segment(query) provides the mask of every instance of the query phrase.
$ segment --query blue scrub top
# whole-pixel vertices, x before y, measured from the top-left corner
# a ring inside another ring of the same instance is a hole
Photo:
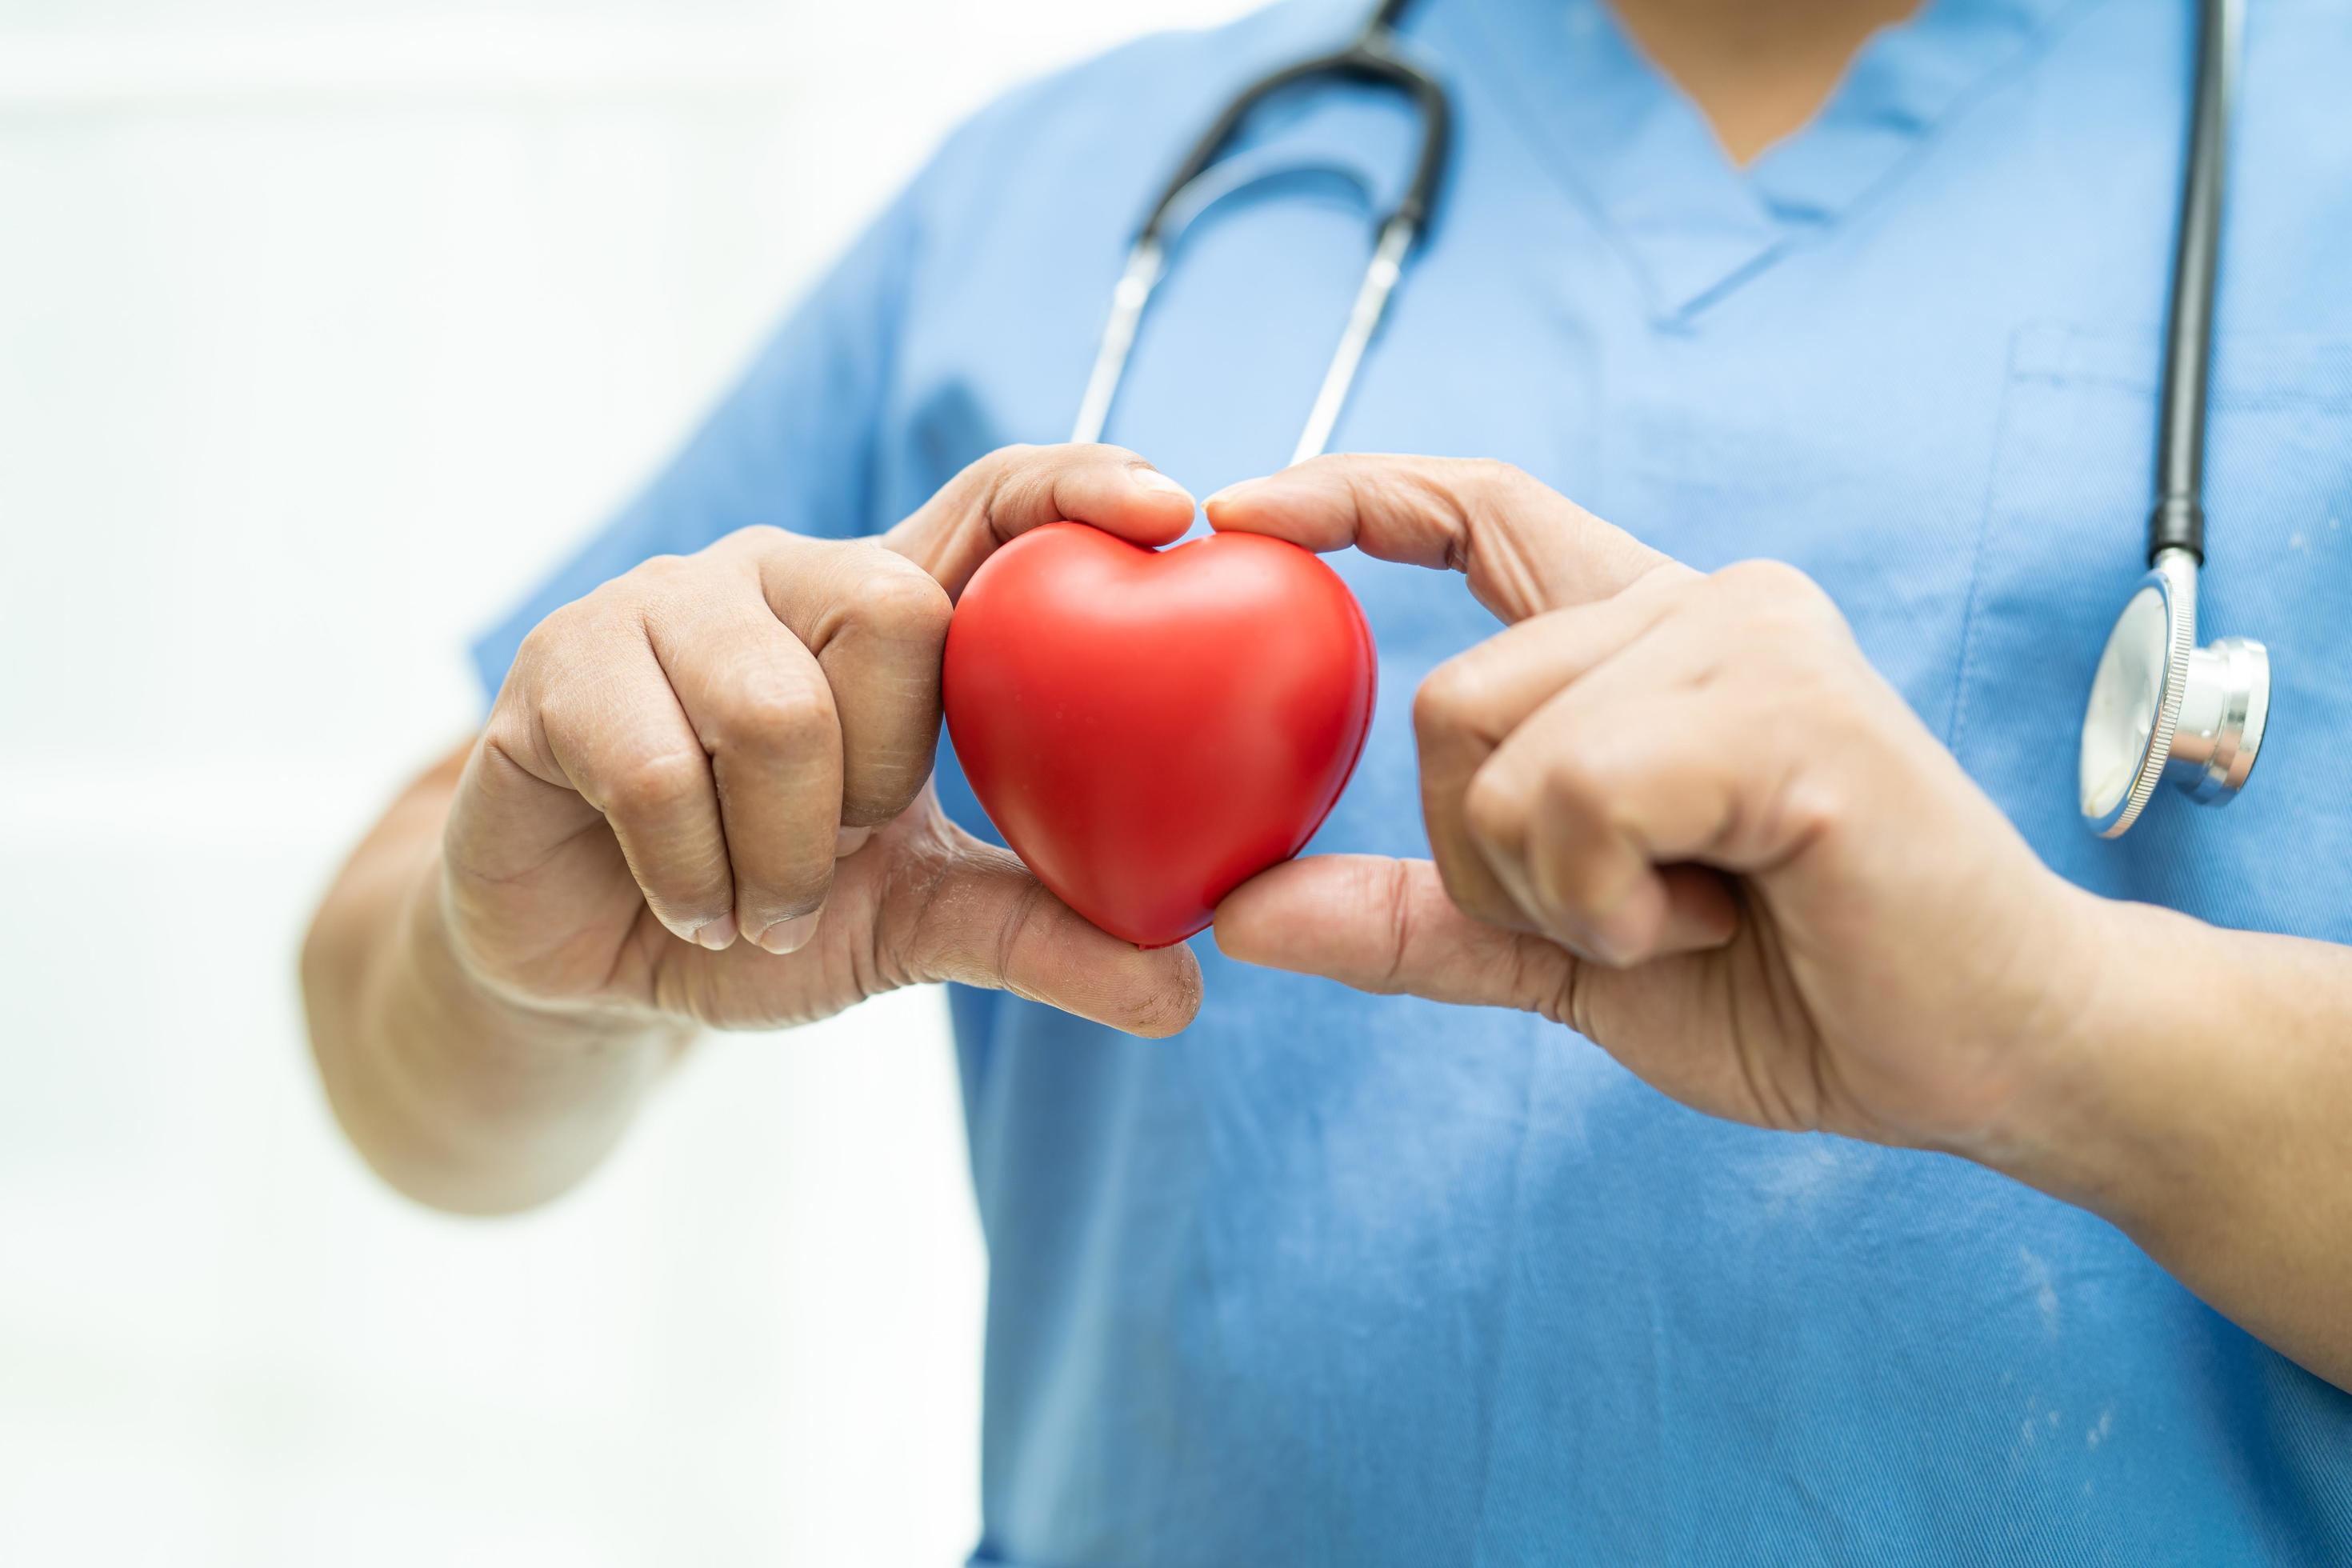
[[[1202,938],[1207,1003],[1186,1035],[1150,1045],[1001,995],[953,997],[973,1174],[988,1244],[983,1563],[2352,1561],[2352,1400],[2231,1327],[2100,1220],[1953,1158],[1726,1126],[1667,1102],[1578,1037],[1529,1016],[1381,997],[1228,963]],[[2093,840],[2075,819],[2074,747],[2090,670],[2139,563],[2192,31],[2189,0],[1940,0],[1870,43],[1819,119],[1742,174],[1594,0],[1423,0],[1405,37],[1452,85],[1459,133],[1444,205],[1339,427],[1339,447],[1501,456],[1693,564],[1783,557],[1829,587],[1876,662],[2053,864],[2084,885],[2243,927],[2352,941],[2352,7],[2319,0],[2256,0],[2235,149],[2211,425],[2206,630],[2265,637],[2276,661],[2275,720],[2253,787],[2225,813],[2166,799],[2120,844]],[[883,529],[984,451],[1066,435],[1128,237],[1181,149],[1245,78],[1349,34],[1362,5],[1299,0],[1214,32],[1154,38],[1013,95],[964,128],[790,320],[665,474],[478,648],[490,684],[541,615],[655,552],[693,551],[745,523],[842,536]],[[1299,427],[1368,252],[1365,200],[1329,174],[1267,181],[1214,207],[1184,237],[1108,432],[1201,493],[1280,465]],[[1496,629],[1454,577],[1339,556],[1381,647],[1380,713],[1360,771],[1315,847],[1424,854],[1407,711],[1430,667]],[[1376,95],[1329,88],[1266,112],[1242,156],[1262,170],[1349,170],[1385,201],[1411,162],[1405,117]],[[985,820],[945,756],[942,796],[977,831]]]

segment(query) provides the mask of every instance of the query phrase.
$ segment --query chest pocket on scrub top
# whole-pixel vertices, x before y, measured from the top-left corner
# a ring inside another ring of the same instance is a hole
[[[2158,369],[2152,331],[2094,331],[2044,325],[2024,328],[2015,338],[1963,647],[1950,741],[1960,761],[2016,821],[2042,858],[2069,878],[2105,895],[2161,903],[2230,926],[2352,941],[2352,341],[2263,334],[2218,337],[2209,417],[2205,495],[2209,565],[2200,581],[2199,638],[2242,634],[2269,645],[2274,688],[2262,757],[2242,797],[2223,808],[2200,807],[2165,785],[2136,828],[2118,841],[2097,840],[2077,817],[2075,751],[2088,686],[2113,616],[2141,575]]]

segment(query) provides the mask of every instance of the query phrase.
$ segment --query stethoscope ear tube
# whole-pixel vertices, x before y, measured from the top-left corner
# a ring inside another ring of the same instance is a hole
[[[1451,137],[1450,104],[1444,88],[1431,73],[1395,52],[1393,27],[1406,0],[1381,0],[1355,40],[1341,49],[1284,67],[1244,87],[1220,112],[1186,154],[1153,203],[1129,249],[1097,346],[1071,437],[1076,443],[1100,440],[1151,293],[1166,269],[1170,250],[1179,240],[1175,215],[1190,211],[1190,194],[1218,163],[1250,114],[1266,100],[1291,87],[1324,79],[1352,79],[1393,90],[1411,98],[1420,122],[1420,144],[1413,172],[1396,205],[1379,223],[1375,243],[1345,329],[1328,367],[1291,462],[1319,455],[1328,442],[1402,272],[1403,264],[1425,230],[1444,180]]]
[[[1396,208],[1383,223],[1402,216],[1417,226],[1424,226],[1436,200],[1450,145],[1451,118],[1448,95],[1433,75],[1395,52],[1388,6],[1381,8],[1356,40],[1341,49],[1285,66],[1245,86],[1221,111],[1193,144],[1152,204],[1137,239],[1164,240],[1163,227],[1188,187],[1222,157],[1245,121],[1265,100],[1297,85],[1324,79],[1355,80],[1396,90],[1412,100],[1422,130],[1414,171]]]

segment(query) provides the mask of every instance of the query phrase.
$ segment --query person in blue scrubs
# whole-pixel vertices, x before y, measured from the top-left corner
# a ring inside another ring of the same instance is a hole
[[[1211,33],[1152,38],[1013,94],[961,130],[788,321],[667,470],[475,650],[494,704],[484,732],[403,797],[329,897],[305,957],[315,1046],[338,1114],[389,1180],[457,1210],[527,1206],[590,1169],[696,1027],[790,1024],[898,984],[947,979],[989,1263],[982,1563],[2347,1563],[2352,1536],[2352,11],[2317,0],[2257,0],[2236,132],[2210,426],[2208,624],[2270,642],[2278,715],[2258,780],[2226,813],[2162,801],[2127,838],[2096,840],[2076,817],[2074,736],[2112,611],[2137,580],[2193,27],[2186,0],[1675,6],[1627,0],[1424,0],[1402,28],[1456,101],[1452,183],[1337,432],[1338,456],[1278,474],[1362,266],[1365,209],[1344,171],[1385,203],[1410,167],[1412,125],[1388,99],[1337,86],[1267,106],[1236,153],[1248,181],[1189,230],[1139,338],[1103,448],[1045,446],[1067,427],[1131,227],[1202,121],[1247,79],[1352,34],[1358,5],[1294,0]],[[1360,771],[1306,858],[1245,884],[1193,945],[1140,953],[1085,925],[1003,852],[937,732],[937,660],[952,595],[996,542],[1059,516],[1160,543],[1199,526],[1205,521],[1330,550],[1377,635],[1380,707]],[[1834,68],[1768,138],[1717,116],[1725,69],[1769,74],[1828,39]]]

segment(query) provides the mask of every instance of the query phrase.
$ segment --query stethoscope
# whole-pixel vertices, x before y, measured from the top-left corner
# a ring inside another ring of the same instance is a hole
[[[2243,27],[2242,0],[2200,0],[2189,144],[2176,237],[2158,410],[2156,502],[2147,525],[2147,574],[2118,616],[2093,678],[2080,739],[2077,804],[2087,826],[2104,837],[2120,837],[2137,819],[2167,777],[2201,804],[2231,801],[2250,777],[2264,734],[2272,680],[2263,644],[2236,636],[2197,646],[2196,597],[2203,557],[2202,469],[2224,174]],[[1214,119],[1162,190],[1130,246],[1072,432],[1076,443],[1099,440],[1150,300],[1187,224],[1217,196],[1211,176],[1246,117],[1270,95],[1306,82],[1345,79],[1383,88],[1412,100],[1423,131],[1418,161],[1403,196],[1376,225],[1373,250],[1345,327],[1290,460],[1296,464],[1323,452],[1444,180],[1451,107],[1443,85],[1395,50],[1395,25],[1409,0],[1382,0],[1347,47],[1280,68],[1244,87]]]
[[[1389,89],[1412,100],[1421,121],[1421,146],[1412,180],[1395,206],[1377,226],[1374,248],[1349,315],[1290,461],[1299,463],[1322,453],[1400,278],[1404,261],[1418,241],[1444,174],[1451,113],[1449,95],[1434,77],[1394,52],[1394,26],[1410,0],[1381,0],[1354,40],[1340,49],[1279,68],[1244,87],[1214,119],[1164,187],[1131,244],[1070,439],[1088,444],[1100,438],[1149,300],[1165,273],[1169,249],[1209,202],[1202,199],[1220,158],[1250,113],[1265,100],[1293,86],[1321,80],[1353,80]]]

